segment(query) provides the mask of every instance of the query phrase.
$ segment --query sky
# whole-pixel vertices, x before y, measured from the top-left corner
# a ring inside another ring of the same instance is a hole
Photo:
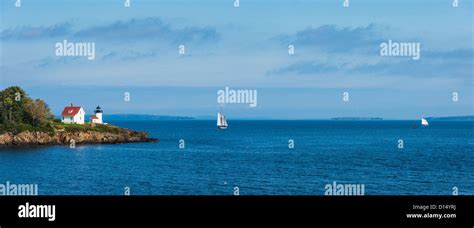
[[[124,0],[45,0],[41,1],[21,0],[21,7],[15,7],[15,0],[6,0],[0,2],[0,89],[15,85],[23,87],[31,97],[44,99],[57,115],[63,107],[71,103],[84,106],[86,113],[91,113],[95,106],[101,105],[105,113],[125,113],[190,116],[213,115],[222,109],[230,118],[310,119],[355,116],[394,119],[416,119],[427,116],[474,115],[473,66],[474,64],[473,1],[459,0],[459,7],[452,7],[452,0],[350,0],[347,9],[341,0],[240,0],[239,7],[234,7],[234,0],[131,0],[131,7],[124,7]],[[258,105],[253,109],[245,104],[217,104],[217,91],[226,87],[258,91]],[[420,43],[421,51],[420,60],[414,60],[409,57],[385,57],[380,55],[380,44],[387,41]],[[82,56],[57,56],[55,44],[62,41],[95,43],[95,60],[90,60]],[[179,45],[185,45],[185,55],[179,55]],[[288,54],[288,45],[294,45],[294,54]],[[349,101],[342,100],[344,92],[349,93]],[[130,93],[130,101],[124,101],[124,93]],[[453,101],[453,93],[458,93],[458,101]]]

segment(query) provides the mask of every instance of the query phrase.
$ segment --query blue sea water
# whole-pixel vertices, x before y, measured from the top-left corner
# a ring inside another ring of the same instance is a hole
[[[217,130],[215,121],[185,121],[114,122],[119,126],[148,132],[150,136],[158,138],[160,142],[107,145],[79,145],[74,149],[64,146],[46,146],[30,148],[0,148],[0,183],[37,184],[39,195],[124,195],[124,187],[130,187],[130,194],[163,195],[233,195],[235,186],[239,188],[240,195],[325,195],[325,185],[335,182],[343,184],[365,184],[365,195],[451,195],[455,186],[461,194],[474,195],[474,122],[454,121],[431,121],[429,128],[421,128],[418,121],[244,121],[229,121],[230,127],[226,130]],[[294,140],[294,149],[287,148],[289,139]],[[180,139],[185,141],[185,149],[179,149]],[[399,139],[403,140],[403,149],[398,149]]]

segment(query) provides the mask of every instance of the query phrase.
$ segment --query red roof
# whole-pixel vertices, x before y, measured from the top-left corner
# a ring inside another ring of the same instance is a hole
[[[95,115],[93,115],[89,118],[93,119],[97,119],[99,118]]]
[[[61,115],[62,116],[74,116],[80,111],[81,107],[79,106],[66,106],[63,111]]]

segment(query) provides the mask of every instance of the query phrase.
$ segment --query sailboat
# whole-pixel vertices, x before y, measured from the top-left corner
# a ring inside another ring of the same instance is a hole
[[[421,125],[425,127],[429,126],[429,125],[428,121],[424,118],[422,118],[421,121]]]
[[[220,129],[227,129],[228,125],[225,117],[221,112],[218,112],[217,119],[217,127]]]

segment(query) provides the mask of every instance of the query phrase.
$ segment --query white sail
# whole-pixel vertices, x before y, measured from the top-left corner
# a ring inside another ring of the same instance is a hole
[[[428,126],[429,125],[428,121],[424,118],[422,118],[421,122],[422,126]]]
[[[227,121],[224,115],[223,118],[223,126],[226,127],[228,126]]]
[[[217,118],[217,126],[222,126],[223,124],[222,119],[222,115],[219,111],[218,113]]]
[[[228,125],[224,115],[222,113],[218,112],[217,119],[217,127],[221,128],[222,129],[228,128],[227,127]]]

